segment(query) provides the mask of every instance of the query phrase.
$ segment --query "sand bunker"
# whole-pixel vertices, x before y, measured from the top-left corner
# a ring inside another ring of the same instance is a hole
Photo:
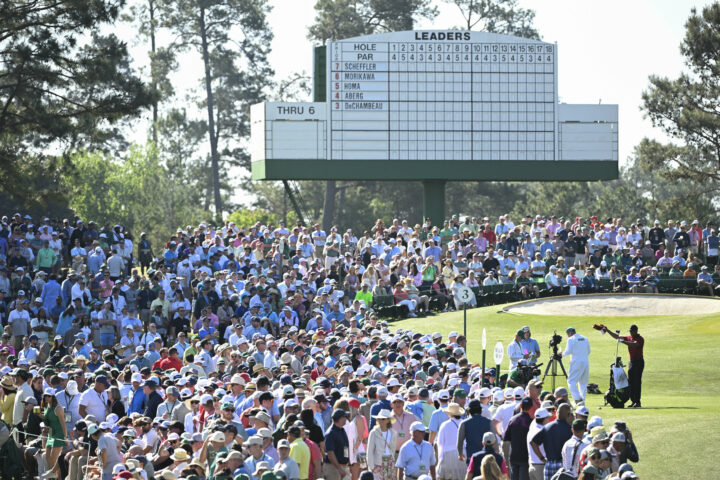
[[[505,311],[512,313],[566,316],[636,316],[701,314],[720,313],[720,299],[684,296],[678,295],[646,295],[616,294],[614,295],[584,295],[555,297],[526,302],[506,307]]]

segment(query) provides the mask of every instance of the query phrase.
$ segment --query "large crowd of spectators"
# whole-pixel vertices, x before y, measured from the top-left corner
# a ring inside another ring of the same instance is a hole
[[[76,217],[60,221],[17,214],[3,218],[0,233],[0,317],[4,330],[0,340],[1,414],[12,440],[0,433],[3,450],[16,446],[22,473],[37,472],[48,478],[157,478],[271,480],[341,479],[416,480],[425,475],[446,480],[501,478],[508,466],[513,476],[535,463],[534,478],[550,478],[562,465],[584,478],[636,478],[624,461],[637,458],[629,431],[622,425],[606,431],[601,420],[573,407],[565,391],[544,392],[538,383],[502,390],[494,374],[468,362],[463,336],[391,329],[374,308],[379,299],[388,298],[414,316],[461,307],[456,290],[512,283],[522,296],[600,291],[600,279],[608,278],[616,290],[651,290],[658,272],[694,278],[709,295],[715,294],[719,239],[711,222],[703,230],[698,221],[646,226],[639,220],[626,227],[621,219],[524,217],[515,224],[506,215],[493,225],[488,218],[452,218],[441,225],[378,221],[365,232],[301,225],[204,225],[182,227],[162,245],[153,245],[145,233],[135,236],[121,225],[99,224]],[[575,438],[584,445],[566,464],[565,443]],[[547,432],[531,438],[525,427]],[[460,439],[458,430],[466,422],[473,422]]]

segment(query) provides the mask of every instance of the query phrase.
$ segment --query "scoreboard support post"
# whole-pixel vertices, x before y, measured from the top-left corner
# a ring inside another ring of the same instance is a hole
[[[423,180],[423,220],[430,218],[434,225],[442,225],[445,217],[445,192],[446,180]]]

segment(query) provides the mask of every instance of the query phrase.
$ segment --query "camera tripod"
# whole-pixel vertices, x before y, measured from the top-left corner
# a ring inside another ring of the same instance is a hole
[[[545,381],[545,379],[549,374],[552,378],[552,392],[554,392],[556,387],[556,377],[563,376],[567,379],[567,373],[565,368],[562,362],[562,357],[558,354],[557,347],[555,347],[552,354],[550,359],[546,367],[544,374],[542,378],[543,384]],[[562,373],[558,373],[558,365]]]

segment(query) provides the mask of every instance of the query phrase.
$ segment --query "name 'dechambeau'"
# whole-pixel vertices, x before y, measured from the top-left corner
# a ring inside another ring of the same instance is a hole
[[[344,102],[344,110],[383,110],[383,102]]]

